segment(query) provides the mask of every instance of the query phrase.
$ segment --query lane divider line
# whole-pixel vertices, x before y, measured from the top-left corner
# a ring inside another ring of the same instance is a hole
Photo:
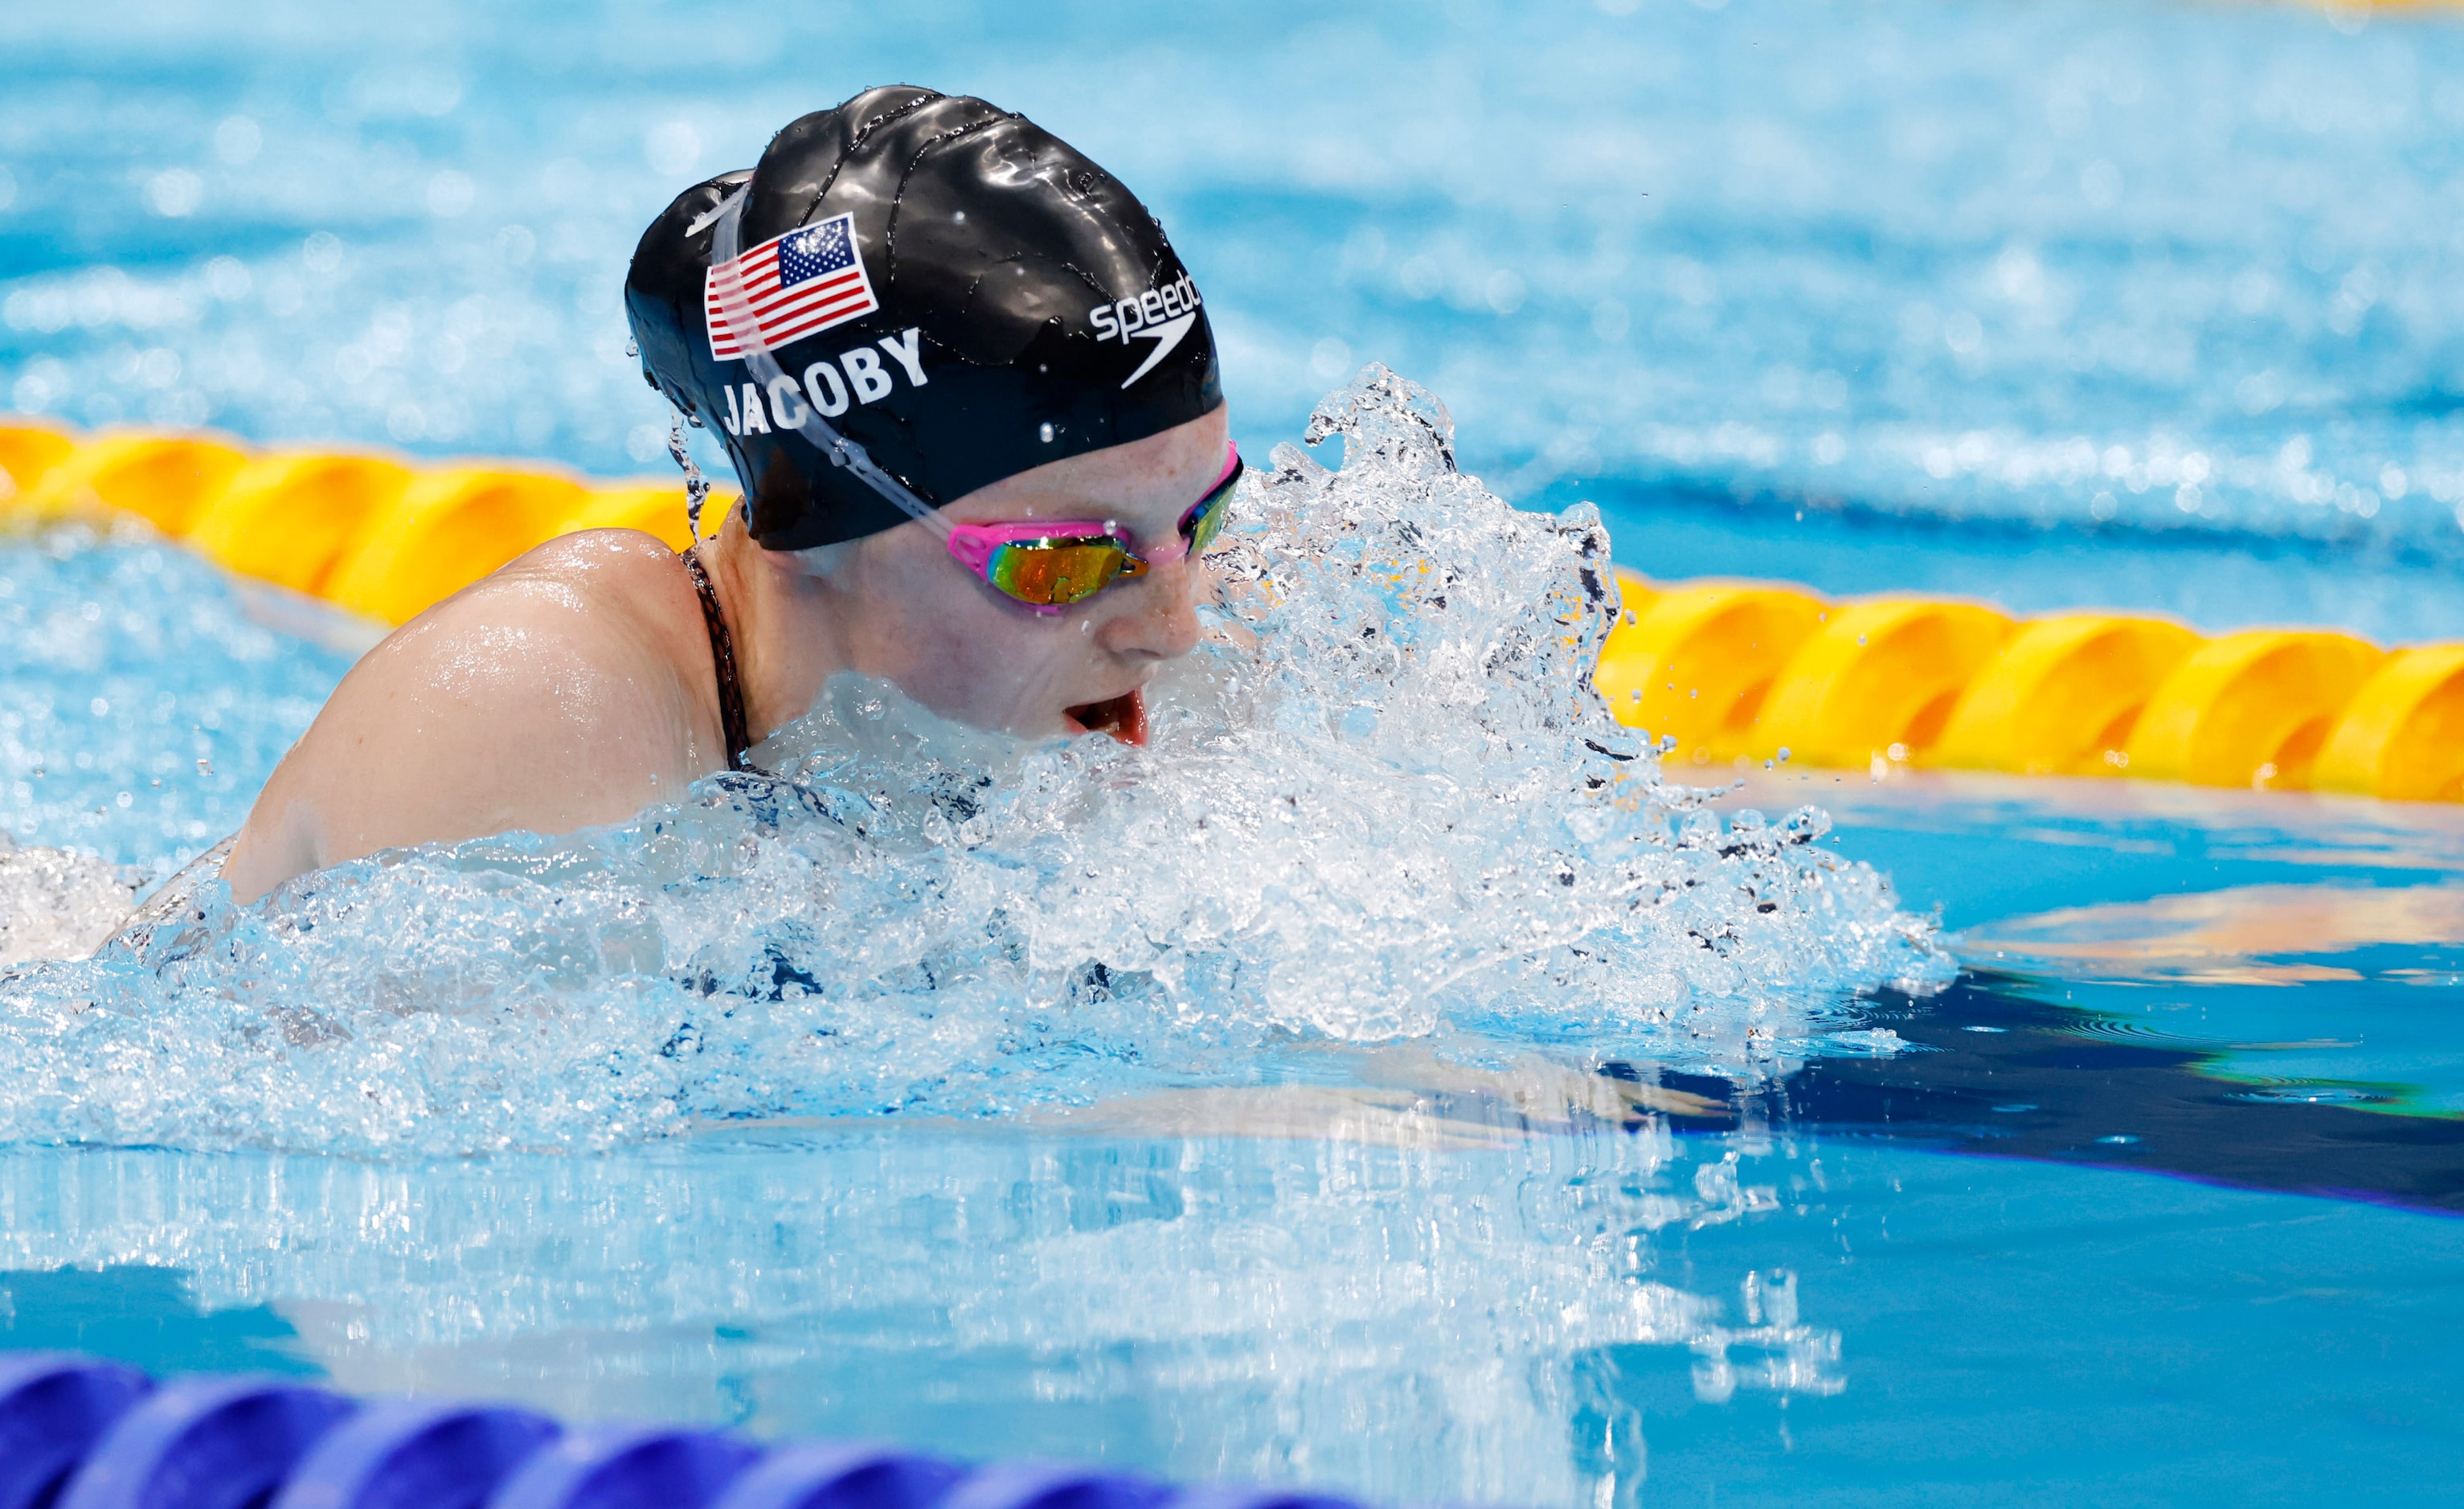
[[[2023,774],[2152,778],[2269,790],[2311,789],[2413,801],[2464,802],[2464,644],[2385,649],[2343,632],[2298,628],[2253,629],[2211,637],[2154,615],[2076,611],[2019,620],[1984,601],[1903,593],[1836,601],[1796,584],[1731,579],[1658,583],[1620,569],[1621,611],[1593,675],[1618,721],[1653,735],[1681,767],[1787,759],[1836,769],[1961,768]],[[680,549],[692,542],[678,480],[594,481],[542,463],[463,460],[431,464],[355,451],[254,451],[227,436],[119,431],[84,436],[41,420],[0,416],[0,523],[110,512],[134,514],[235,572],[316,596],[384,624],[400,624],[539,544],[579,528],[632,527]]]
[[[363,1402],[302,1380],[257,1375],[188,1377],[160,1384],[132,1367],[73,1353],[0,1351],[0,1509],[224,1509],[242,1504],[277,1509],[1359,1509],[1350,1499],[1300,1490],[1227,1485],[1184,1489],[1134,1473],[1036,1460],[966,1465],[877,1444],[803,1442],[768,1446],[734,1432],[651,1423],[567,1428],[540,1412],[509,1405],[427,1400]]]

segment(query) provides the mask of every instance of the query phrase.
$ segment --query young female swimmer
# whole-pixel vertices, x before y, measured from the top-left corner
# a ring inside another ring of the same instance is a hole
[[[644,234],[626,284],[628,314],[649,383],[724,437],[747,503],[683,558],[639,533],[601,530],[554,540],[410,622],[357,664],[262,792],[223,868],[236,897],[252,901],[292,876],[389,847],[521,829],[554,833],[624,819],[721,768],[749,765],[747,748],[806,711],[835,672],[884,676],[939,714],[1031,737],[1097,730],[1144,738],[1143,684],[1196,643],[1196,565],[1237,478],[1212,338],[1199,295],[1154,218],[1115,179],[1032,123],[976,99],[891,86],[795,121],[773,140],[758,165],[690,188]]]

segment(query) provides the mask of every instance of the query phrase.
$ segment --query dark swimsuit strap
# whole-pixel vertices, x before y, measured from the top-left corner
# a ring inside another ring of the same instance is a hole
[[[713,582],[697,557],[697,548],[684,552],[681,558],[699,596],[714,662],[719,712],[731,769],[749,771],[755,769],[749,758],[751,741],[732,638]]]

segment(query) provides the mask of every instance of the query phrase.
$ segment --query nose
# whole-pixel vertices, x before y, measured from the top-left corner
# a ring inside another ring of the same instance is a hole
[[[1185,557],[1154,563],[1143,577],[1117,584],[1102,596],[1122,598],[1117,609],[1099,625],[1095,634],[1098,645],[1113,654],[1132,660],[1169,660],[1188,654],[1196,645],[1199,634],[1195,603],[1200,577],[1189,558]]]

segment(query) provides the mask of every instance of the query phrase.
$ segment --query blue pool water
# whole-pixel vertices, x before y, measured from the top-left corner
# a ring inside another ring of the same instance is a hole
[[[355,867],[274,908],[81,962],[0,969],[0,1345],[83,1345],[150,1366],[321,1370],[350,1388],[516,1395],[579,1417],[651,1415],[1335,1486],[1381,1499],[1548,1504],[2425,1499],[2463,1468],[2464,1111],[2464,811],[2111,783],[1759,771],[1708,820],[1592,738],[1550,631],[1583,536],[1495,507],[1597,501],[1618,560],[1660,576],[1713,572],[2174,611],[2197,623],[2339,623],[2389,641],[2464,636],[2454,179],[2464,28],[2281,10],[2001,4],[1461,4],[1356,11],[734,8],[134,8],[0,15],[0,396],[77,423],[213,424],[253,439],[554,455],[602,474],[655,470],[664,418],[626,361],[613,290],[637,228],[684,181],[746,161],[786,118],[889,77],[977,91],[1037,116],[1140,187],[1208,288],[1243,448],[1265,456],[1365,360],[1388,361],[1444,398],[1476,487],[1408,468],[1250,493],[1240,549],[1292,565],[1256,663],[1202,656],[1159,724],[1160,767],[1105,751],[994,757],[852,694],[800,754],[807,799],[739,786],[573,844],[508,841]],[[350,635],[155,541],[71,533],[0,539],[0,937],[126,897],[228,831],[349,659]],[[1443,608],[1349,585],[1332,520],[1481,569],[1476,596]],[[1370,621],[1414,652],[1375,663],[1335,651]],[[25,867],[35,845],[88,855],[73,876]],[[1463,645],[1524,646],[1467,681]]]

